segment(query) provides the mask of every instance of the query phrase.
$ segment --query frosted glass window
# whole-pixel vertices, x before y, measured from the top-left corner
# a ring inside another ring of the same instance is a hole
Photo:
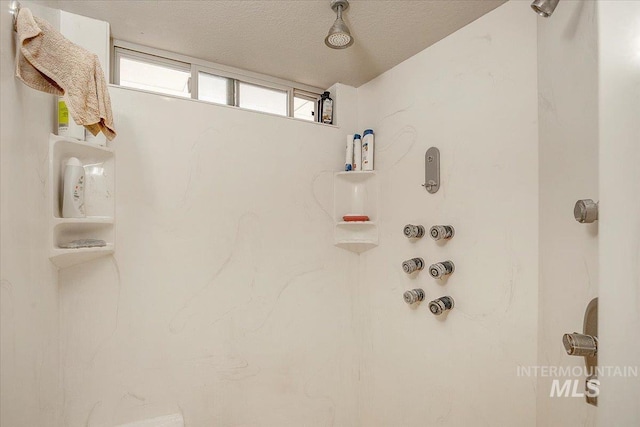
[[[300,119],[311,121],[314,121],[314,115],[315,101],[304,98],[294,97],[294,117]]]
[[[271,113],[286,116],[287,114],[287,92],[280,90],[263,87],[243,82],[239,82],[239,107],[258,111]]]
[[[228,96],[230,81],[230,79],[205,73],[199,72],[198,75],[198,99],[221,104],[228,104],[229,96]]]
[[[135,59],[128,57],[120,57],[119,66],[119,77],[121,86],[141,89],[166,94],[190,98],[189,81],[191,73],[186,70],[181,70],[167,66]]]

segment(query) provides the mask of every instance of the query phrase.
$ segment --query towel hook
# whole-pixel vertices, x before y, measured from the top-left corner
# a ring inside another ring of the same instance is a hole
[[[17,31],[17,20],[21,7],[20,3],[16,0],[14,0],[10,2],[9,7],[9,11],[13,16],[13,27],[14,31]]]

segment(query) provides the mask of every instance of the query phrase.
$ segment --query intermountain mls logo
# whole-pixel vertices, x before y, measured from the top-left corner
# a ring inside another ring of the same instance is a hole
[[[586,396],[592,398],[598,397],[600,382],[597,378],[592,377],[588,377],[585,383],[584,392],[579,391],[581,387],[582,380],[576,379],[567,379],[561,384],[561,379],[553,379],[551,386],[550,397],[584,397]]]
[[[546,377],[553,378],[551,384],[549,395],[551,397],[582,397],[594,398],[598,396],[600,391],[600,382],[599,378],[606,377],[638,377],[639,370],[637,366],[627,366],[623,367],[613,366],[601,366],[590,369],[578,366],[569,367],[551,366],[517,366],[517,376],[522,377]]]

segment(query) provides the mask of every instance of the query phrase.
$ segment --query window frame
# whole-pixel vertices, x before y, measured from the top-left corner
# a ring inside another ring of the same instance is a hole
[[[239,86],[240,82],[263,87],[269,89],[286,92],[287,97],[286,112],[285,116],[279,114],[266,112],[268,114],[273,114],[281,117],[289,117],[294,118],[294,98],[297,97],[315,101],[319,99],[324,90],[319,88],[219,64],[179,54],[139,45],[121,40],[114,39],[112,51],[112,83],[120,86],[120,58],[127,57],[182,71],[190,72],[189,87],[188,87],[191,99],[199,100],[198,76],[199,72],[229,79],[227,90],[227,105],[239,108]],[[314,102],[314,117],[317,117],[317,102]],[[206,102],[218,105],[226,105],[203,100],[199,101]],[[261,111],[245,109],[251,111]],[[309,120],[299,119],[305,121]]]
[[[234,88],[235,84],[235,80],[231,77],[217,73],[212,70],[198,66],[192,66],[192,70],[191,81],[194,82],[192,85],[194,89],[193,92],[194,94],[193,99],[197,99],[206,102],[213,103],[218,105],[222,105],[235,106],[235,92]],[[227,90],[226,103],[224,104],[216,103],[211,101],[203,100],[199,99],[199,73],[211,75],[215,77],[219,77],[227,79]]]
[[[282,92],[286,92],[287,96],[286,117],[291,117],[292,111],[292,99],[294,88],[286,85],[246,76],[239,77],[237,74],[223,70],[192,64],[192,81],[196,80],[194,92],[196,100],[199,93],[197,88],[198,74],[203,73],[225,78],[229,79],[231,88],[228,87],[227,98],[227,105],[235,106],[239,108],[240,98],[239,100],[240,93],[239,86],[241,82]]]
[[[295,110],[294,106],[295,98],[305,99],[313,102],[313,114],[314,118],[311,122],[318,122],[317,118],[318,116],[318,100],[321,95],[301,89],[293,88],[293,92],[290,100],[291,100],[290,104],[292,109],[291,116],[295,118]],[[309,121],[310,120],[300,119],[301,120]]]
[[[286,103],[285,108],[286,114],[282,117],[291,117],[291,112],[290,102],[292,90],[284,87],[280,88],[273,86],[266,86],[266,85],[244,80],[234,80],[234,94],[236,105],[234,106],[241,108],[253,111],[261,111],[240,106],[240,99],[242,95],[240,88],[240,85],[243,83],[248,84],[247,85],[285,93],[286,95]],[[281,114],[274,113],[273,114],[279,115]]]
[[[193,99],[193,78],[190,64],[184,62],[156,56],[142,52],[121,48],[116,48],[114,51],[113,80],[113,84],[120,85],[120,58],[129,58],[135,61],[141,61],[159,66],[189,73],[190,75],[188,82],[188,89],[192,99]]]

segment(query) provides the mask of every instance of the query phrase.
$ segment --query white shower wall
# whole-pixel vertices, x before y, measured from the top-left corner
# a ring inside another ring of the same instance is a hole
[[[537,361],[538,200],[536,34],[536,17],[524,2],[509,2],[359,88],[358,93],[359,128],[376,128],[376,166],[381,184],[380,246],[360,256],[358,317],[362,323],[358,418],[362,426],[534,426],[536,421],[535,378],[517,376],[517,366],[534,366]],[[430,279],[426,270],[411,278],[400,269],[402,260],[417,256],[423,257],[427,264],[451,259],[457,268],[447,282]],[[402,301],[404,290],[424,288],[427,300],[450,294],[457,304],[446,319],[433,317],[425,303],[412,309]],[[408,223],[425,225],[450,224],[456,228],[455,238],[439,245],[427,237],[412,243],[403,236],[402,227]],[[433,145],[441,149],[441,189],[433,196],[423,189],[425,151]]]
[[[47,258],[46,183],[48,146],[46,142],[55,125],[54,101],[51,96],[31,90],[14,78],[14,59],[16,53],[11,15],[7,13],[9,2],[0,2],[0,52],[1,56],[0,71],[0,142],[0,332],[0,365],[1,377],[0,426],[56,426],[60,408],[58,342],[58,300],[57,273]],[[24,2],[25,7],[32,7],[36,13],[58,26],[58,14],[54,11]]]
[[[600,148],[599,152],[600,186],[600,241],[599,266],[600,270],[599,363],[604,366],[633,367],[640,368],[640,342],[637,337],[640,326],[640,196],[640,57],[640,3],[636,1],[604,1],[597,4],[598,15],[599,73],[599,130]],[[640,379],[636,376],[603,376],[597,425],[640,426]]]
[[[64,425],[112,425],[179,411],[190,425],[355,425],[494,424],[498,410],[505,425],[523,421],[535,424],[535,379],[517,377],[517,366],[536,363],[537,251],[537,132],[535,15],[511,3],[498,9],[357,90],[337,85],[338,129],[229,108],[115,88],[111,90],[119,136],[115,143],[117,170],[117,251],[114,257],[61,271],[62,370],[64,377]],[[360,256],[332,247],[331,177],[342,165],[344,136],[367,127],[375,127],[382,199],[380,246]],[[420,255],[430,262],[452,258],[459,268],[447,284],[438,284],[424,274],[412,281],[400,271],[401,260]],[[423,286],[429,299],[450,293],[458,304],[447,320],[433,318],[424,305],[410,310],[402,301],[403,291]],[[458,231],[454,240],[444,246],[425,240],[412,244],[402,237],[401,227],[410,221],[423,224],[452,223]],[[430,197],[422,188],[424,152],[431,144],[440,147],[443,157],[443,189]],[[505,392],[515,401],[507,412],[500,411]]]
[[[567,356],[562,343],[563,333],[582,332],[584,312],[591,299],[598,296],[598,257],[599,223],[581,224],[575,221],[573,211],[574,203],[580,199],[599,200],[598,180],[598,69],[597,20],[596,2],[563,0],[550,19],[538,19],[539,142],[540,152],[539,210],[540,248],[539,254],[540,270],[539,317],[539,364],[544,366],[577,367],[584,366],[584,358]],[[584,387],[584,376],[559,377],[541,376],[538,380],[538,426],[596,425],[596,408],[586,404],[584,397],[550,397],[553,381],[578,380],[581,391]]]
[[[183,413],[186,425],[201,426],[263,425],[356,425],[352,311],[356,255],[333,247],[332,175],[344,162],[343,146],[348,122],[339,128],[113,87],[110,91],[119,136],[112,145],[116,152],[116,254],[112,257],[60,271],[64,426],[110,426],[173,413]],[[339,85],[337,97],[346,98],[356,90]]]
[[[110,426],[171,414],[181,414],[188,426],[429,426],[596,425],[638,425],[638,382],[619,378],[605,380],[598,410],[575,398],[548,399],[550,379],[518,376],[518,367],[580,365],[582,360],[564,355],[560,334],[580,329],[585,303],[600,292],[602,364],[638,364],[640,347],[633,343],[638,321],[638,203],[631,195],[639,192],[638,106],[635,19],[640,13],[635,2],[562,1],[551,19],[536,18],[524,1],[509,2],[356,90],[339,84],[334,87],[338,128],[114,87],[110,91],[119,135],[116,141],[116,255],[56,272],[46,259],[45,190],[47,135],[54,128],[53,98],[30,90],[13,78],[13,49],[7,13],[2,14],[1,318],[2,426]],[[359,255],[333,247],[332,175],[343,167],[345,135],[372,127],[376,133],[376,166],[380,186],[379,246]],[[445,282],[434,281],[424,272],[410,278],[401,271],[400,262],[415,255],[431,262],[453,259],[457,271]],[[412,309],[402,302],[403,291],[423,287],[429,300],[451,294],[457,307],[444,319],[432,316],[424,303]],[[401,235],[406,223],[455,225],[456,237],[443,245],[426,238],[411,243]],[[442,189],[433,196],[424,191],[424,152],[435,145],[442,153]],[[600,226],[577,224],[571,216],[574,200],[600,196],[604,203]],[[40,9],[38,14],[54,22],[58,15]],[[610,274],[599,276],[597,258]]]

